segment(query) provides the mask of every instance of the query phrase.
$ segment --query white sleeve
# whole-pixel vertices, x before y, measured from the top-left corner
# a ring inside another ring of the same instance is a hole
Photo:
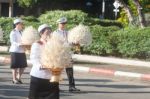
[[[30,59],[32,64],[37,65],[41,65],[40,60],[41,54],[40,49],[40,45],[37,43],[33,43],[32,47],[31,48]]]
[[[10,40],[11,44],[16,46],[20,46],[22,44],[19,42],[17,42],[17,34],[12,31],[10,34]]]

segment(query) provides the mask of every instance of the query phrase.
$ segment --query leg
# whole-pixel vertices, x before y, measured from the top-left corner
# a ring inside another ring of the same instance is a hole
[[[26,68],[19,68],[18,71],[17,79],[20,80],[23,73],[25,69]]]
[[[12,73],[13,83],[18,84],[17,77],[17,69],[12,69]]]
[[[73,72],[73,68],[66,68],[66,72],[68,77],[69,83],[69,90],[70,92],[75,91],[81,91],[79,89],[75,88],[75,82]]]
[[[25,69],[26,68],[20,68],[19,67],[18,72],[17,78],[20,83],[22,83],[21,78],[22,75]]]
[[[17,58],[18,66],[18,75],[17,76],[18,80],[21,80],[21,77],[24,72],[25,68],[26,66],[27,68],[27,62],[25,53],[19,53]]]
[[[38,82],[38,78],[31,76],[30,85],[29,90],[29,94],[28,99],[39,99],[37,98],[38,96],[38,85],[39,87]]]
[[[69,82],[69,87],[75,87],[75,83],[73,73],[73,68],[66,68],[66,71]]]

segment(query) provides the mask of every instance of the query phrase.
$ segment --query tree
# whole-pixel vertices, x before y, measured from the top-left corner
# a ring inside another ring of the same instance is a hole
[[[139,0],[133,0],[133,2],[135,5],[137,9],[139,20],[141,29],[142,27],[143,29],[146,25],[144,24],[146,24],[144,15],[142,11],[143,8],[141,6],[139,2]]]
[[[38,0],[17,0],[17,1],[19,5],[20,6],[26,8],[32,7],[35,3],[37,3]],[[9,0],[9,17],[13,17],[13,6],[14,0]]]
[[[24,8],[28,8],[33,6],[33,5],[37,3],[38,0],[17,0],[17,1],[19,5],[20,6]]]
[[[122,6],[124,10],[127,14],[129,21],[129,23],[133,23],[133,18],[134,20],[132,12],[128,5],[122,0],[115,0],[120,4],[121,8]]]
[[[118,1],[118,4],[119,2],[122,8],[123,8],[126,13],[128,17],[129,23],[133,24],[134,25],[133,23],[135,23],[135,18],[137,14],[138,18],[138,22],[139,21],[138,25],[142,28],[143,28],[147,25],[144,24],[146,23],[145,20],[144,15],[142,11],[142,8],[140,4],[141,3],[141,5],[144,1],[145,3],[145,0],[141,0],[140,1],[142,2],[140,2],[139,3],[139,0],[135,0],[129,0],[125,2],[125,0],[115,0]]]

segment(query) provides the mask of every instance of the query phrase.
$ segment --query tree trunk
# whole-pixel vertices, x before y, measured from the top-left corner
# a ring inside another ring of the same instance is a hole
[[[0,17],[2,14],[2,3],[0,3]]]
[[[140,24],[139,22],[141,28],[144,28],[146,25],[144,14],[142,12],[142,7],[140,5],[139,0],[133,0],[134,3],[137,8],[137,9],[139,20]]]
[[[130,22],[132,25],[133,22],[133,18],[134,20],[133,15],[130,8],[129,7],[123,0],[117,0],[115,0],[119,2],[118,3],[122,6],[120,7],[124,7],[123,8],[127,14],[129,20],[129,24]]]
[[[9,0],[9,17],[13,17],[13,0]]]

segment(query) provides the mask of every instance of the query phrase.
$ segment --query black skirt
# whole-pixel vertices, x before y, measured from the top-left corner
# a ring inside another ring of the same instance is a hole
[[[11,63],[10,68],[14,69],[15,68],[23,68],[27,67],[27,61],[25,53],[19,53],[11,52]]]
[[[59,99],[59,83],[55,82],[53,83],[46,79],[37,78],[32,76],[31,75],[30,87],[29,94],[28,98],[31,99]]]

